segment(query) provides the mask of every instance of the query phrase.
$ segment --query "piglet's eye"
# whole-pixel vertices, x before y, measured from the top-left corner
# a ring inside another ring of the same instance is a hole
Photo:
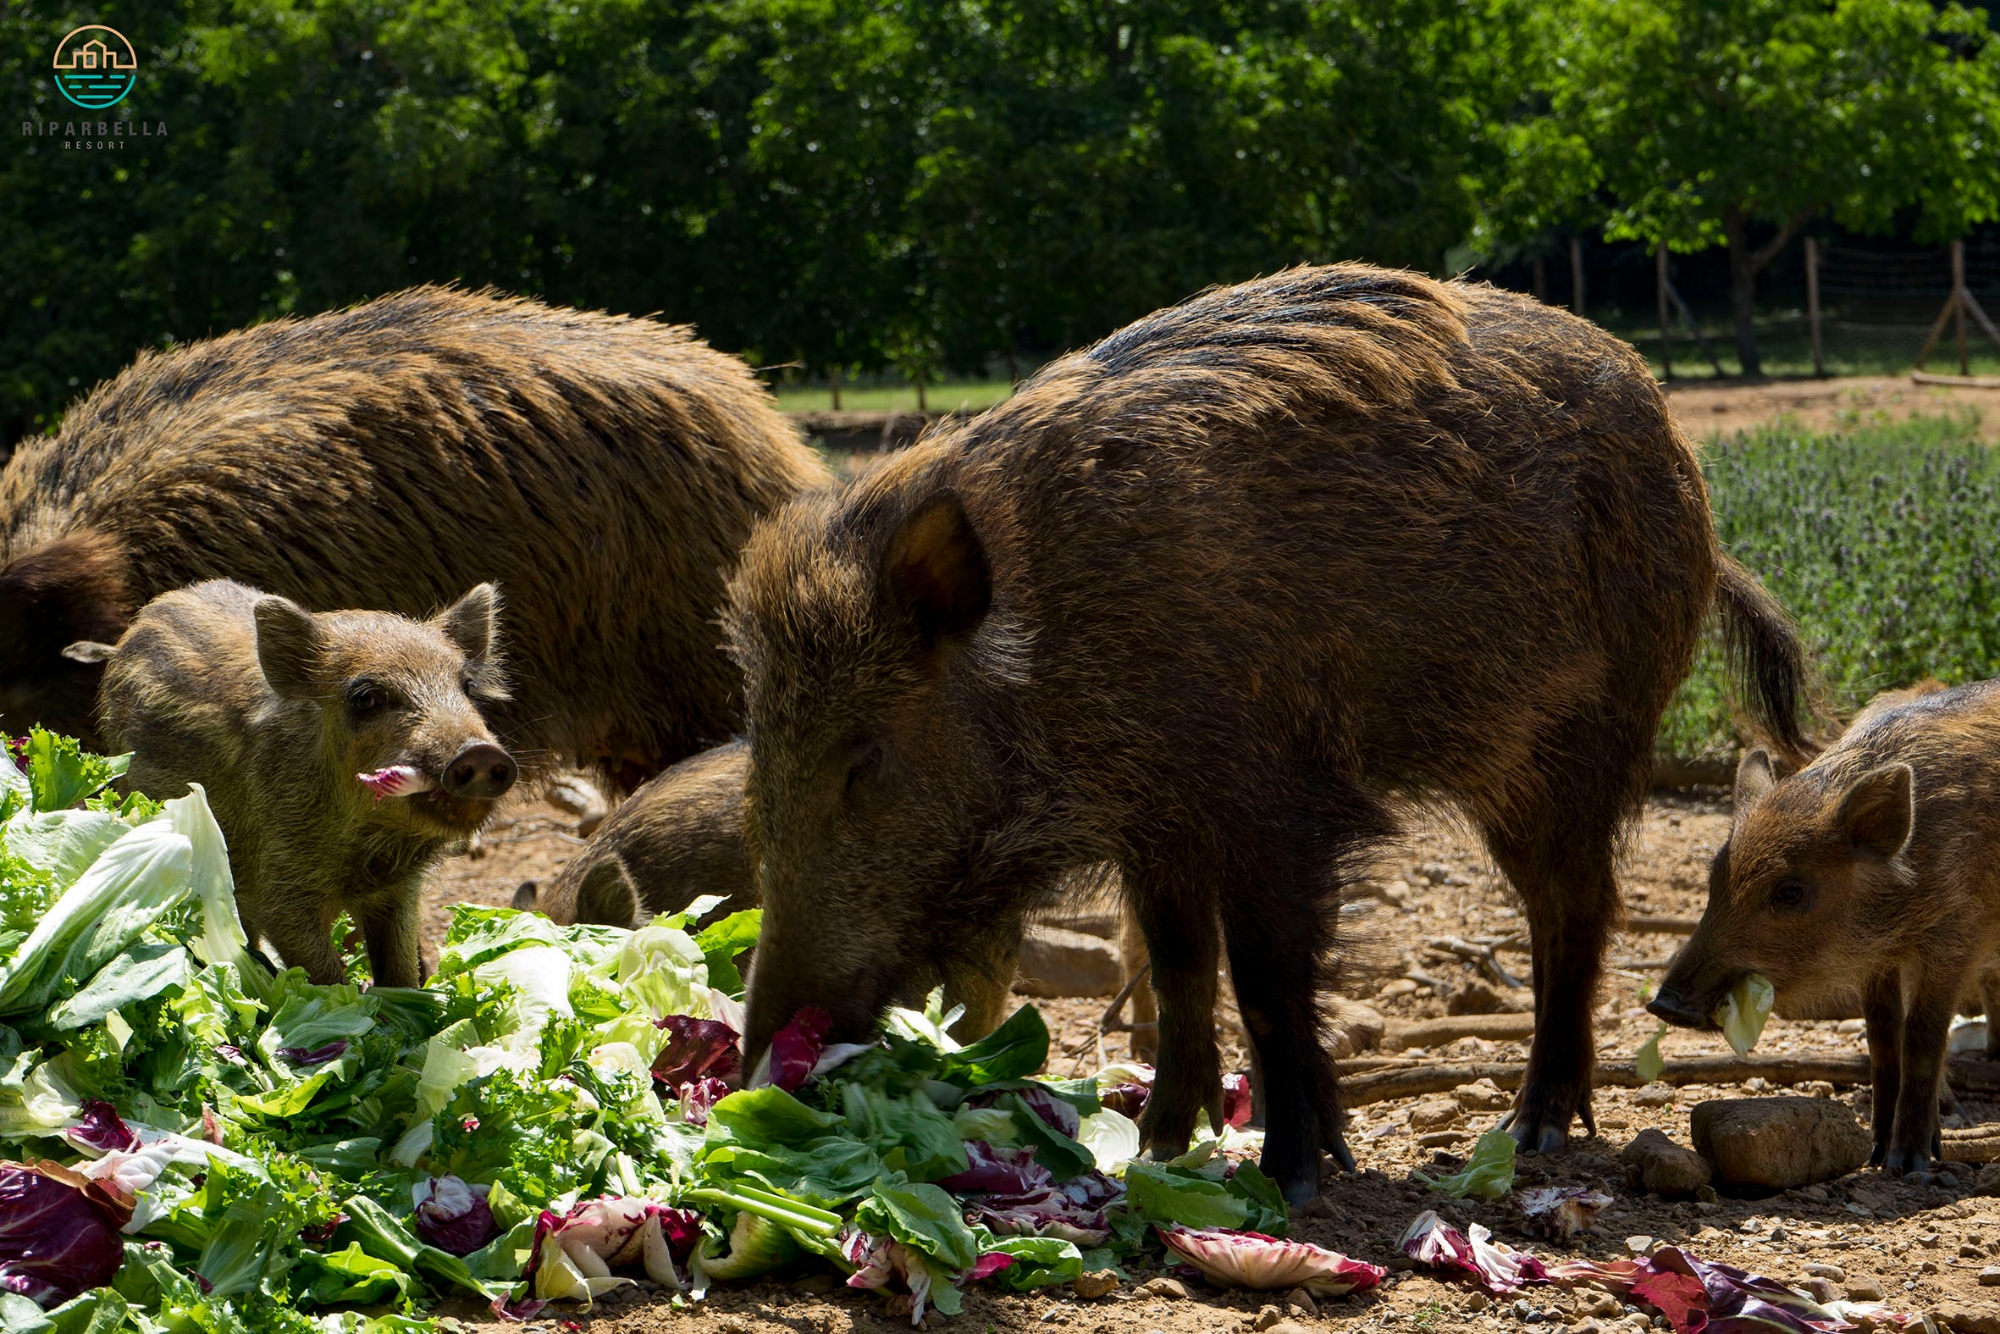
[[[358,718],[368,718],[380,713],[389,705],[389,699],[386,692],[372,682],[358,681],[350,684],[345,695],[345,702],[350,713]]]
[[[1779,883],[1770,893],[1770,902],[1773,908],[1780,911],[1800,911],[1810,907],[1813,897],[1812,889],[1801,881],[1790,880]]]

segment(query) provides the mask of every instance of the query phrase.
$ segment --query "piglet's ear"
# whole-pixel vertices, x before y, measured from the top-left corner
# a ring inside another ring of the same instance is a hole
[[[1775,785],[1776,779],[1769,755],[1764,749],[1756,748],[1745,754],[1739,763],[1734,785],[1734,818],[1739,819],[1766,796]]]
[[[257,629],[257,650],[260,667],[269,686],[282,698],[299,698],[311,695],[319,679],[325,651],[324,637],[314,617],[289,599],[267,594],[256,601],[252,610]]]
[[[990,609],[993,595],[991,571],[982,545],[957,493],[945,490],[908,514],[889,544],[881,569],[881,585],[890,604],[909,616],[927,645],[974,630]]]
[[[499,597],[495,584],[481,583],[436,617],[435,625],[471,659],[482,660],[492,655],[499,607]]]
[[[1898,763],[1877,768],[1862,775],[1842,799],[1838,821],[1856,852],[1886,859],[1892,858],[1902,852],[1911,837],[1914,821],[1914,777],[1910,765]]]

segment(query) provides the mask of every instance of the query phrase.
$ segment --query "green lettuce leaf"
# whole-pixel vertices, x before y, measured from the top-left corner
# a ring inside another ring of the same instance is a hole
[[[979,1243],[963,1220],[960,1207],[947,1192],[931,1184],[897,1184],[883,1180],[857,1210],[856,1224],[869,1234],[891,1236],[959,1271],[975,1264],[979,1253]]]

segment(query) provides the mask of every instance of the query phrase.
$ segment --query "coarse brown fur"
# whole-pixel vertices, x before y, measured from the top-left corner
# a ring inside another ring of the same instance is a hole
[[[227,842],[240,913],[251,940],[268,939],[287,966],[302,967],[315,984],[337,983],[347,975],[330,930],[343,909],[363,932],[376,984],[415,987],[421,980],[418,929],[421,877],[443,852],[478,828],[513,778],[513,765],[466,796],[447,792],[446,771],[472,754],[503,762],[481,710],[506,702],[507,685],[495,639],[496,595],[484,584],[427,622],[367,610],[308,614],[291,602],[219,579],[165,594],[143,608],[109,659],[102,691],[102,718],[110,746],[135,752],[124,785],[163,800],[201,783]],[[356,776],[408,764],[441,786],[432,792],[377,799]]]
[[[1145,931],[1160,1014],[1160,1078],[1143,1129],[1156,1151],[1185,1144],[1198,1110],[1220,1111],[1213,1029],[1218,955],[1225,945],[1263,1088],[1269,1169],[1295,1199],[1315,1189],[1321,1145],[1345,1159],[1333,1071],[1320,1042],[1315,993],[1330,978],[1337,888],[1353,856],[1393,830],[1392,794],[1451,802],[1472,818],[1525,901],[1533,934],[1538,1026],[1513,1130],[1529,1148],[1556,1148],[1587,1104],[1593,1054],[1587,1018],[1616,898],[1612,849],[1646,790],[1656,722],[1688,667],[1708,608],[1760,623],[1731,629],[1762,711],[1785,743],[1798,746],[1799,655],[1790,625],[1718,551],[1699,469],[1640,357],[1597,327],[1511,293],[1353,265],[1303,269],[1193,298],[1048,366],[1000,408],[935,433],[838,496],[805,496],[758,529],[733,580],[728,626],[745,678],[766,918],[749,998],[749,1057],[802,1005],[827,1007],[842,1038],[860,1032],[931,963],[986,956],[1070,867],[1113,861]]]
[[[758,906],[754,856],[747,840],[744,783],[748,768],[748,745],[736,741],[684,760],[646,783],[611,811],[585,848],[565,864],[543,892],[524,896],[517,906],[538,907],[561,925],[581,922],[633,927],[657,914],[681,911],[698,896],[719,895],[727,900],[714,911],[724,914]]]
[[[2000,681],[1949,689],[1927,682],[1874,698],[1837,741],[1798,773],[1779,779],[1763,751],[1753,751],[1739,765],[1732,832],[1712,863],[1709,900],[1698,928],[1676,956],[1651,1009],[1669,1022],[1704,1028],[1730,989],[1752,971],[1771,979],[1778,1012],[1812,1018],[1860,994],[1874,1072],[1875,1161],[1894,1175],[1922,1169],[1938,1147],[1938,1104],[1950,1027],[1961,996],[1975,987],[2000,936]],[[1988,988],[1989,1024],[1997,996]]]
[[[709,349],[682,327],[425,286],[310,320],[280,320],[140,359],[71,410],[56,437],[24,442],[0,475],[0,713],[17,732],[33,721],[94,740],[90,709],[100,669],[60,656],[76,640],[114,641],[133,611],[163,591],[213,577],[240,579],[318,610],[363,606],[418,617],[479,582],[495,581],[507,595],[515,700],[496,709],[493,725],[525,761],[594,763],[627,786],[736,730],[741,690],[716,628],[726,574],[756,519],[828,476],[741,360]]]

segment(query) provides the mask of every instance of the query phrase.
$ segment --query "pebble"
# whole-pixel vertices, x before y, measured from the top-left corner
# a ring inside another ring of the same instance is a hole
[[[1676,1143],[1658,1129],[1648,1128],[1640,1130],[1620,1153],[1620,1162],[1639,1169],[1642,1184],[1647,1191],[1669,1197],[1680,1197],[1692,1194],[1710,1182],[1711,1167],[1703,1157]]]
[[[1313,1334],[1312,1330],[1308,1327],[1295,1321],[1284,1320],[1271,1327],[1267,1334]]]
[[[1461,1144],[1471,1137],[1469,1132],[1461,1130],[1438,1130],[1420,1134],[1416,1141],[1419,1146],[1425,1148],[1451,1148]]]
[[[1836,1289],[1829,1279],[1822,1277],[1809,1277],[1799,1282],[1796,1286],[1809,1295],[1817,1302],[1823,1305],[1836,1299]]]
[[[1940,1272],[1940,1267],[1935,1261],[1925,1260],[1919,1265],[1919,1272],[1923,1274],[1935,1274]]]
[[[1179,1280],[1169,1277],[1158,1277],[1147,1281],[1140,1290],[1152,1296],[1173,1300],[1187,1299],[1188,1295],[1187,1289]]]
[[[1954,1302],[1939,1306],[1931,1314],[1932,1322],[1957,1334],[2000,1334],[2000,1313],[1990,1307]]]
[[[1674,1103],[1678,1092],[1673,1086],[1664,1084],[1655,1084],[1643,1087],[1633,1094],[1632,1101],[1638,1106],[1652,1108],[1671,1107]]]
[[[1281,1322],[1284,1317],[1276,1306],[1268,1305],[1262,1307],[1252,1323],[1252,1329],[1259,1331],[1267,1331]]]
[[[1109,1269],[1081,1274],[1071,1282],[1071,1289],[1078,1297],[1088,1300],[1100,1299],[1117,1290],[1120,1284],[1117,1274]]]
[[[1923,1234],[1918,1239],[1918,1244],[1928,1249],[1937,1249],[1942,1243],[1941,1234],[1935,1233]]]
[[[1813,1262],[1804,1265],[1804,1271],[1807,1275],[1838,1281],[1844,1280],[1846,1276],[1844,1269],[1840,1266],[1822,1262]]]
[[[1980,1286],[2000,1286],[2000,1266],[1986,1266],[1980,1270],[1977,1280]]]
[[[1318,1318],[1318,1306],[1312,1295],[1302,1287],[1294,1289],[1287,1297],[1286,1304],[1288,1310],[1309,1319]]]
[[[1974,1175],[1973,1188],[1975,1193],[1982,1196],[2000,1195],[2000,1163],[1989,1163],[1978,1168]]]
[[[1654,1238],[1648,1235],[1638,1234],[1626,1237],[1624,1243],[1627,1251],[1636,1256],[1643,1256],[1650,1252],[1654,1244]]]
[[[1845,1286],[1848,1299],[1854,1301],[1879,1301],[1883,1299],[1884,1291],[1881,1284],[1877,1279],[1869,1277],[1861,1277],[1848,1282]]]
[[[1957,1249],[1958,1258],[1973,1259],[1984,1258],[1985,1254],[1984,1248],[1969,1242],[1964,1242],[1959,1245]]]
[[[1484,1312],[1492,1306],[1492,1298],[1484,1292],[1475,1290],[1468,1295],[1465,1304],[1465,1309],[1472,1312]]]
[[[1457,1101],[1447,1098],[1430,1098],[1417,1103],[1410,1108],[1408,1114],[1408,1123],[1414,1131],[1433,1131],[1448,1128],[1457,1122],[1461,1114],[1461,1108]]]
[[[1570,1334],[1603,1334],[1604,1328],[1602,1322],[1595,1318],[1586,1316],[1569,1326]]]

